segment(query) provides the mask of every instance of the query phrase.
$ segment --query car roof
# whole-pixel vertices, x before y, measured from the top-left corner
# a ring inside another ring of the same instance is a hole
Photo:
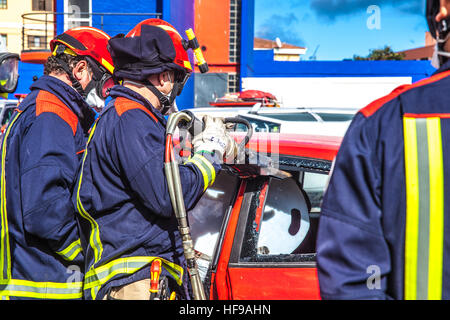
[[[262,117],[261,120],[265,120],[286,121],[308,121],[329,122],[336,121],[340,122],[345,121],[350,121],[358,111],[358,109],[350,108],[305,108],[301,107],[295,108],[285,107],[281,108],[255,106],[253,107],[223,107],[201,108],[193,108],[188,110],[200,116],[208,114],[209,115],[221,117],[250,116],[254,118],[258,117]],[[309,115],[309,119],[305,119],[305,115]],[[302,117],[297,119],[296,119],[295,115]]]

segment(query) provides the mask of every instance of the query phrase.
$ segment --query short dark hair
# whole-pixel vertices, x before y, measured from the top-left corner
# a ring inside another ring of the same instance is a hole
[[[57,59],[56,57],[52,55],[49,57],[44,65],[44,74],[47,75],[54,73],[58,75],[65,73],[65,71],[62,67],[58,60],[60,59],[61,60],[65,62],[69,67],[71,71],[75,65],[80,61],[84,60],[88,61],[82,56],[74,56],[66,54],[60,54]],[[91,69],[89,63],[87,63],[88,67],[88,70],[91,71]]]

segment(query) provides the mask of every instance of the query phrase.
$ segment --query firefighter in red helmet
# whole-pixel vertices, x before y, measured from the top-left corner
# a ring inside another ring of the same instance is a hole
[[[86,255],[85,298],[90,299],[151,299],[151,285],[150,276],[156,262],[162,272],[159,278],[161,285],[152,296],[167,300],[173,292],[180,299],[190,299],[187,271],[177,221],[174,215],[164,171],[164,159],[166,120],[164,116],[182,90],[192,70],[186,49],[187,45],[176,29],[168,23],[159,19],[149,19],[140,23],[124,37],[113,38],[109,42],[109,48],[115,65],[114,77],[124,83],[114,86],[110,93],[112,100],[104,110],[96,125],[88,144],[73,198],[80,212],[81,242]],[[222,160],[237,144],[226,134],[223,122],[209,119],[201,135],[193,140],[195,154],[184,164],[180,166],[180,175],[186,208],[191,208],[203,193],[214,181]]]
[[[76,210],[71,201],[71,194],[88,132],[97,114],[86,101],[95,102],[95,107],[100,107],[112,83],[112,60],[107,48],[109,36],[100,30],[88,26],[71,29],[56,37],[51,43],[52,54],[45,63],[43,76],[32,84],[31,91],[18,107],[4,134],[2,143],[1,178],[1,211],[0,299],[82,299],[82,277],[84,260],[76,218]]]

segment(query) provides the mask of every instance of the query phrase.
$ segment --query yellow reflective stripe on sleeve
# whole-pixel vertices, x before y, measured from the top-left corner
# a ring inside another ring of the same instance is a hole
[[[429,257],[428,292],[428,299],[434,300],[442,298],[442,280],[443,258],[444,228],[444,182],[443,178],[444,174],[442,145],[441,122],[440,118],[429,118],[427,121],[428,143],[429,152],[430,188],[430,224]]]
[[[204,191],[211,185],[214,183],[216,176],[215,170],[210,161],[201,155],[197,154],[184,163],[186,164],[191,163],[195,165],[201,172],[203,177],[204,185]]]
[[[65,260],[72,261],[73,261],[78,254],[82,251],[81,243],[80,238],[72,243],[66,248],[63,250],[56,252],[58,255],[62,256]]]
[[[8,298],[9,296],[19,297],[45,299],[81,299],[83,294],[82,291],[83,282],[67,283],[45,282],[36,282],[18,279],[5,279],[0,281],[0,296]]]
[[[89,243],[93,250],[94,254],[94,265],[101,259],[101,255],[103,250],[102,244],[100,239],[99,228],[98,224],[92,217],[85,209],[82,204],[80,196],[80,191],[83,177],[83,173],[85,161],[88,153],[88,146],[94,134],[96,127],[97,121],[92,128],[87,142],[86,148],[84,152],[82,164],[80,172],[79,181],[77,189],[77,208],[79,213],[84,219],[88,220],[91,226],[91,233],[89,239]]]
[[[6,175],[5,171],[6,157],[6,145],[7,139],[10,133],[11,129],[21,113],[19,111],[11,121],[4,135],[2,142],[2,148],[1,171],[1,180],[0,184],[1,194],[0,208],[1,218],[1,226],[0,264],[0,279],[7,279],[11,278],[11,268],[10,247],[9,236],[8,223],[6,201]]]
[[[158,257],[127,257],[114,260],[102,266],[90,270],[86,273],[84,281],[84,290],[91,290],[92,297],[94,300],[100,287],[115,276],[122,274],[132,274],[151,263],[155,259],[159,259],[162,261],[162,265],[175,279],[178,285],[182,285],[182,279],[184,271],[182,267],[174,263]]]
[[[404,132],[405,154],[405,167],[406,189],[406,211],[405,254],[405,291],[404,295],[406,300],[415,300],[416,296],[417,288],[416,284],[417,274],[418,230],[419,220],[419,188],[418,167],[417,144],[416,121],[412,118],[404,118]]]

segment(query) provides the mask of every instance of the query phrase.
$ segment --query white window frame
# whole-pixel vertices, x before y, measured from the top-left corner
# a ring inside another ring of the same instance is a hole
[[[65,31],[69,29],[77,26],[81,26],[82,21],[83,22],[88,22],[88,26],[92,26],[92,15],[89,16],[89,18],[73,17],[70,16],[72,15],[64,15],[64,29]],[[69,0],[64,0],[64,12],[66,13],[70,13],[74,10],[70,10],[69,5]],[[89,1],[89,12],[92,13],[92,0],[86,0]]]

